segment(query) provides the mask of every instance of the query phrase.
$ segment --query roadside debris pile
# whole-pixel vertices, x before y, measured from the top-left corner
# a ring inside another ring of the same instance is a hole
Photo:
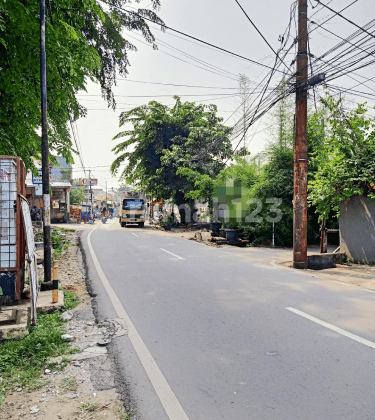
[[[209,232],[208,229],[203,229],[203,230],[195,232],[193,237],[189,239],[210,245],[214,246],[227,245],[232,245],[242,247],[246,246],[250,242],[241,238],[242,235],[237,231],[229,229],[220,229],[220,235],[216,234],[219,232]]]

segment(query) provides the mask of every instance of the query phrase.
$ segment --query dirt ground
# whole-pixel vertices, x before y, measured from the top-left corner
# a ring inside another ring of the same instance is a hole
[[[60,285],[65,289],[73,291],[79,295],[81,302],[76,308],[63,314],[67,319],[72,318],[67,327],[67,333],[74,337],[73,347],[79,348],[82,352],[72,356],[72,359],[62,371],[45,371],[43,377],[45,384],[42,388],[28,392],[26,389],[16,388],[9,394],[0,410],[0,419],[15,419],[76,420],[80,419],[100,420],[131,419],[126,413],[115,389],[111,362],[107,354],[106,346],[114,335],[126,334],[125,327],[111,319],[97,325],[92,309],[90,297],[87,292],[81,254],[78,244],[78,238],[81,232],[77,231],[64,233],[72,243],[59,261],[59,275]],[[61,356],[50,361],[60,365],[65,360]]]
[[[375,291],[375,266],[368,265],[346,264],[337,264],[335,268],[328,269],[317,271],[319,272],[314,271],[319,277],[323,277],[328,279],[365,288],[370,289]]]

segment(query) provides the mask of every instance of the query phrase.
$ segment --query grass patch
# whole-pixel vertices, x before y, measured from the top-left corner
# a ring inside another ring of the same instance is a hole
[[[68,290],[63,290],[64,296],[64,305],[65,309],[69,310],[73,309],[80,304],[80,300],[77,294]]]
[[[39,231],[35,236],[34,240],[36,241],[34,242],[43,242],[44,240],[44,236],[43,231]]]
[[[62,378],[60,386],[66,391],[71,391],[76,389],[77,385],[76,378],[74,377],[69,377],[67,378]]]
[[[29,385],[31,386],[28,386],[28,391],[30,391],[44,387],[50,385],[52,382],[52,380],[47,379],[49,380],[39,379],[41,380],[36,380]]]
[[[73,229],[69,229],[60,227],[56,227],[51,230],[51,237],[52,245],[55,251],[55,255],[54,256],[55,260],[58,260],[63,252],[69,247],[70,241],[63,235],[60,233],[72,232],[76,231]],[[34,238],[35,242],[43,242],[44,240],[43,232],[41,231],[36,234]]]
[[[121,410],[120,418],[123,420],[131,420],[132,414],[128,412],[122,407]]]
[[[61,233],[65,231],[70,231],[70,229],[58,228],[53,228],[51,232],[51,237],[52,245],[54,249],[55,253],[54,255],[54,259],[57,260],[60,258],[62,253],[69,247],[70,243],[70,242],[65,236],[60,234]]]
[[[56,362],[48,362],[46,365],[47,368],[52,371],[63,371],[70,361],[71,360],[67,358],[63,358],[60,364]],[[72,348],[69,350],[69,354],[82,352],[77,348]]]
[[[61,232],[75,232],[75,229],[60,227],[56,227],[52,229],[56,230],[54,231]]]
[[[65,326],[66,322],[62,320],[60,312],[56,312],[51,314],[38,314],[38,324],[34,327],[30,327],[29,335],[26,333],[13,340],[10,340],[0,343],[0,376],[2,379],[0,382],[0,405],[5,398],[10,390],[19,387],[29,389],[33,389],[45,386],[46,382],[42,379],[43,369],[46,365],[46,358],[71,353],[72,349],[69,343],[60,338],[66,331]]]
[[[80,411],[85,411],[90,412],[95,411],[98,407],[98,403],[86,403],[79,406],[79,408]]]
[[[29,285],[28,286],[30,285],[30,279],[28,276],[25,280],[25,285]],[[44,282],[44,277],[40,277],[38,280],[39,285],[41,285],[42,282]]]

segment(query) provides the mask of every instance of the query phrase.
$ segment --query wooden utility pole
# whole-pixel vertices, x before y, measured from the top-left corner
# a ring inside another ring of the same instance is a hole
[[[40,26],[41,32],[40,55],[40,74],[41,96],[42,131],[42,143],[41,147],[42,157],[42,181],[43,203],[43,226],[44,248],[44,282],[51,282],[52,278],[51,273],[52,269],[51,252],[50,202],[49,179],[49,150],[47,124],[47,92],[46,69],[46,62],[45,39],[46,30],[45,17],[45,0],[40,0]]]
[[[294,156],[294,194],[293,207],[294,211],[293,242],[293,268],[303,269],[307,268],[307,166],[308,162],[307,143],[307,97],[308,65],[307,44],[308,40],[307,21],[307,0],[298,0],[298,46],[296,80],[296,126]]]
[[[90,216],[92,216],[93,212],[93,198],[92,187],[91,174],[91,170],[89,170],[89,181],[90,191],[89,189],[90,195]]]

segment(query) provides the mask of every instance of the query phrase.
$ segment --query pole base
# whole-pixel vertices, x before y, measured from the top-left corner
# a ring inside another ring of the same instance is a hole
[[[60,291],[56,290],[52,290],[52,303],[58,303],[58,292]]]
[[[308,267],[308,263],[306,262],[295,262],[294,260],[293,264],[293,268],[298,269],[307,269]]]

